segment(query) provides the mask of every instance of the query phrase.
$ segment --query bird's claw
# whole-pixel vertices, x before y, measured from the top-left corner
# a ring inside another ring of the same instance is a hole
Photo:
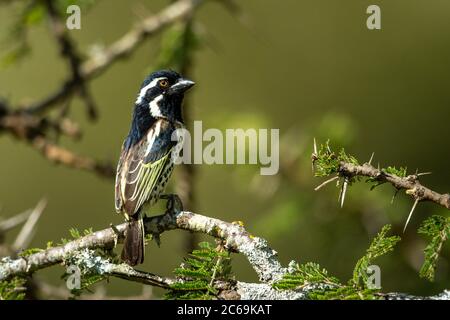
[[[156,233],[155,233],[153,234],[152,235],[152,241],[153,239],[159,248],[161,244],[160,234]]]
[[[160,196],[161,199],[165,199],[167,200],[166,209],[166,214],[176,214],[182,211],[183,211],[183,205],[178,195],[174,194],[168,194]]]

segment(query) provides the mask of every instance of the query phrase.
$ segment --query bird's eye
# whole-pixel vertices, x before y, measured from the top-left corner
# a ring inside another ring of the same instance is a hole
[[[168,80],[162,79],[164,80],[160,80],[159,82],[159,86],[162,88],[166,88],[170,85],[169,84]]]

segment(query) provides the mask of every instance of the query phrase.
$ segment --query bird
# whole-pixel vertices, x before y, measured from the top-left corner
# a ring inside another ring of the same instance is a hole
[[[195,84],[192,80],[184,78],[174,70],[161,70],[152,73],[143,81],[134,105],[130,129],[123,143],[117,167],[115,185],[115,208],[117,212],[123,214],[127,222],[123,249],[121,255],[122,261],[131,266],[144,263],[145,235],[143,220],[144,215],[159,199],[164,197],[164,189],[172,173],[174,165],[174,159],[171,154],[179,145],[180,141],[172,140],[173,133],[177,130],[185,128],[182,113],[182,105],[185,92]]]

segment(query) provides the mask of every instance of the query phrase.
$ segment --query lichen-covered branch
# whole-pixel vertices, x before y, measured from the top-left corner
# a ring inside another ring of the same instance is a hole
[[[157,235],[168,230],[181,229],[193,232],[201,232],[223,240],[228,249],[245,255],[261,280],[265,282],[272,282],[280,279],[286,271],[279,262],[275,251],[270,248],[265,240],[260,238],[251,236],[242,225],[226,222],[190,212],[183,211],[175,214],[165,214],[158,216],[145,218],[145,228],[147,233]],[[0,281],[16,276],[29,275],[36,271],[61,262],[72,253],[85,249],[93,249],[97,248],[112,249],[116,243],[123,240],[126,224],[122,224],[112,228],[101,230],[60,246],[50,248],[27,256],[14,259],[7,257],[0,260]]]
[[[137,270],[124,263],[118,264],[112,262],[100,256],[96,255],[95,251],[88,248],[86,248],[79,251],[70,252],[68,256],[70,263],[79,266],[82,272],[102,276],[112,276],[144,284],[168,289],[176,280]]]
[[[222,243],[228,250],[244,254],[261,279],[261,283],[250,283],[232,280],[228,281],[212,279],[214,287],[217,291],[217,297],[223,299],[235,299],[252,300],[256,299],[289,300],[310,299],[310,293],[322,288],[323,283],[308,283],[293,289],[283,290],[273,285],[290,270],[281,266],[274,251],[267,244],[266,240],[250,235],[240,223],[230,223],[190,212],[184,212],[168,213],[158,216],[145,218],[145,225],[146,233],[156,236],[163,232],[176,229],[180,229],[195,232],[201,232],[222,240]],[[121,224],[116,226],[92,233],[57,247],[52,247],[25,257],[13,258],[7,257],[0,260],[0,282],[8,280],[16,276],[28,276],[39,270],[59,263],[74,264],[82,268],[84,273],[97,275],[103,278],[112,276],[148,285],[169,289],[178,282],[185,280],[169,278],[137,270],[125,264],[117,264],[107,258],[97,255],[94,249],[99,248],[108,250],[114,248],[115,244],[123,240],[126,224]],[[420,297],[399,293],[377,293],[377,298],[384,299],[450,299],[450,291],[445,291],[439,295],[428,297]]]

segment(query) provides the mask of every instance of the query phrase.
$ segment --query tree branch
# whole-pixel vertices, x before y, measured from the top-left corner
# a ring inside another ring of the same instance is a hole
[[[62,164],[68,167],[94,172],[103,177],[112,178],[115,172],[112,164],[108,162],[101,162],[89,157],[78,155],[71,151],[55,144],[41,136],[37,136],[31,142],[32,146],[41,152],[45,158],[57,164]]]
[[[61,55],[68,61],[71,72],[71,79],[67,82],[75,84],[72,86],[68,86],[78,90],[86,105],[90,119],[97,119],[97,111],[95,105],[87,87],[85,78],[81,74],[81,66],[82,58],[78,53],[72,40],[66,31],[66,27],[59,14],[56,8],[53,0],[46,0],[44,3],[48,13],[52,32],[60,48]],[[47,99],[46,101],[52,101]]]
[[[382,170],[378,169],[367,163],[361,165],[357,165],[349,163],[341,162],[338,171],[341,176],[348,177],[363,176],[372,178],[379,182],[387,182],[393,185],[397,189],[403,189],[416,200],[421,201],[429,201],[434,202],[450,210],[450,194],[441,194],[430,189],[422,185],[419,181],[419,174],[410,175],[405,177],[400,177],[396,175],[388,173]]]
[[[157,14],[149,17],[145,19],[107,48],[97,52],[87,61],[81,63],[79,73],[79,78],[85,82],[101,74],[117,61],[127,57],[133,52],[146,40],[150,37],[161,31],[172,23],[189,15],[197,9],[203,1],[199,0],[178,0]],[[68,79],[61,87],[44,99],[31,105],[26,108],[27,111],[33,113],[41,113],[45,112],[49,109],[73,94],[77,87],[77,83],[72,79]]]
[[[163,232],[176,229],[181,229],[193,232],[201,232],[223,240],[227,249],[241,253],[246,257],[260,278],[264,282],[272,282],[281,278],[286,271],[277,260],[276,252],[270,248],[265,240],[260,238],[251,236],[241,225],[226,222],[190,212],[183,211],[176,214],[165,214],[153,217],[144,218],[146,233],[158,235]],[[61,246],[53,247],[26,257],[12,259],[7,257],[0,260],[0,281],[16,276],[29,275],[36,271],[62,262],[64,258],[73,253],[85,249],[93,249],[97,248],[112,249],[116,243],[123,241],[126,223],[110,228],[102,230],[73,241]]]
[[[88,157],[80,156],[57,145],[47,137],[52,129],[57,135],[64,134],[77,139],[80,135],[79,127],[67,119],[58,119],[54,121],[43,115],[62,102],[68,102],[75,93],[79,94],[87,106],[90,118],[95,118],[97,113],[94,103],[87,86],[88,81],[104,72],[117,61],[128,56],[136,50],[139,45],[174,22],[191,15],[204,2],[200,0],[179,0],[165,8],[159,13],[145,19],[115,42],[111,46],[96,53],[89,59],[83,62],[80,54],[76,51],[74,43],[65,30],[65,26],[58,14],[52,0],[46,0],[45,3],[51,25],[51,30],[59,46],[62,57],[68,61],[71,73],[69,77],[55,92],[51,93],[40,101],[16,108],[11,107],[4,101],[0,101],[0,130],[11,134],[18,138],[27,142],[40,151],[49,160],[75,168],[92,171],[102,176],[113,177],[114,171],[109,163],[103,163]]]
[[[144,220],[146,233],[156,235],[169,230],[180,229],[195,232],[201,232],[222,240],[228,250],[241,253],[246,257],[263,283],[249,283],[237,281],[226,282],[222,281],[214,281],[214,287],[218,289],[218,297],[222,299],[243,299],[247,300],[260,299],[275,299],[280,300],[307,299],[310,291],[318,289],[318,285],[309,284],[294,290],[280,290],[272,287],[272,283],[280,279],[289,269],[283,268],[277,259],[276,252],[269,247],[264,239],[254,237],[248,233],[242,225],[235,223],[230,223],[190,212],[183,211],[175,214],[165,214],[153,217],[145,217]],[[169,288],[177,280],[134,269],[126,264],[115,264],[104,258],[100,257],[92,250],[97,248],[110,249],[114,248],[115,244],[123,240],[126,227],[126,223],[90,234],[60,246],[50,248],[26,257],[14,259],[7,257],[0,260],[0,281],[4,281],[16,276],[28,276],[41,269],[63,262],[70,257],[70,261],[79,265],[88,266],[88,272],[106,276],[112,276],[144,284],[165,288]],[[381,299],[450,299],[450,291],[445,291],[439,295],[427,297],[420,297],[399,293],[378,294]]]

